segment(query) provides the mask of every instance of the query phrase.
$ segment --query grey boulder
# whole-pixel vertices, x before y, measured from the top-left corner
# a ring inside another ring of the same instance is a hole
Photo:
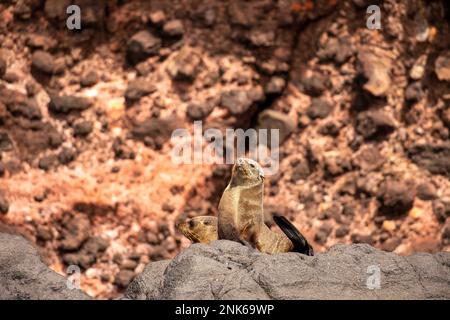
[[[149,264],[142,274],[138,275],[125,291],[125,297],[129,299],[450,299],[450,253],[426,254],[417,254],[406,257],[376,249],[366,244],[344,245],[336,245],[327,252],[311,257],[296,253],[286,253],[274,255],[263,254],[234,242],[221,240],[214,242],[210,245],[194,244],[172,260],[162,261]]]
[[[21,236],[0,233],[0,300],[29,300],[83,300],[91,298],[79,289],[70,289],[65,278],[50,269],[42,262],[36,249]]]

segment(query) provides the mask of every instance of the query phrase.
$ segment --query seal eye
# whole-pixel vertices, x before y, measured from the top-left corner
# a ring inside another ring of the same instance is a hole
[[[192,220],[189,221],[189,226],[190,228],[194,228],[195,226],[195,222]]]

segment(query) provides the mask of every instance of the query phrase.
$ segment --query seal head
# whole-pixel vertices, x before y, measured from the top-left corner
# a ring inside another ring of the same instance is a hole
[[[190,240],[194,243],[202,243],[207,244],[213,241],[218,239],[217,230],[217,218],[212,216],[199,216],[191,219],[187,219],[176,226],[179,231]]]
[[[231,186],[248,186],[252,185],[261,184],[264,182],[264,172],[261,166],[257,162],[252,159],[246,158],[238,158],[232,170],[232,177],[230,183]]]

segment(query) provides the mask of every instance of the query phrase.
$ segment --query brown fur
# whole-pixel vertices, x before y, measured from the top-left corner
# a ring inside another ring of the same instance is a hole
[[[253,160],[240,158],[237,161],[233,168],[230,182],[223,194],[219,204],[218,231],[219,239],[224,239],[236,241],[249,245],[265,253],[276,253],[293,251],[293,243],[288,239],[286,235],[274,232],[264,223],[263,210],[263,202],[264,178],[261,167]]]
[[[182,222],[177,225],[177,229],[184,235],[194,243],[202,243],[207,244],[213,241],[218,239],[217,224],[217,218],[210,216],[200,216],[189,219]]]

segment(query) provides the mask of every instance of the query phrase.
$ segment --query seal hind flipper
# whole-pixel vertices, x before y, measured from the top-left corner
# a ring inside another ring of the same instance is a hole
[[[283,216],[277,214],[273,215],[273,219],[280,228],[291,241],[293,243],[294,247],[293,251],[301,253],[307,255],[312,256],[314,255],[314,251],[312,247],[305,238],[293,224],[287,219]]]

